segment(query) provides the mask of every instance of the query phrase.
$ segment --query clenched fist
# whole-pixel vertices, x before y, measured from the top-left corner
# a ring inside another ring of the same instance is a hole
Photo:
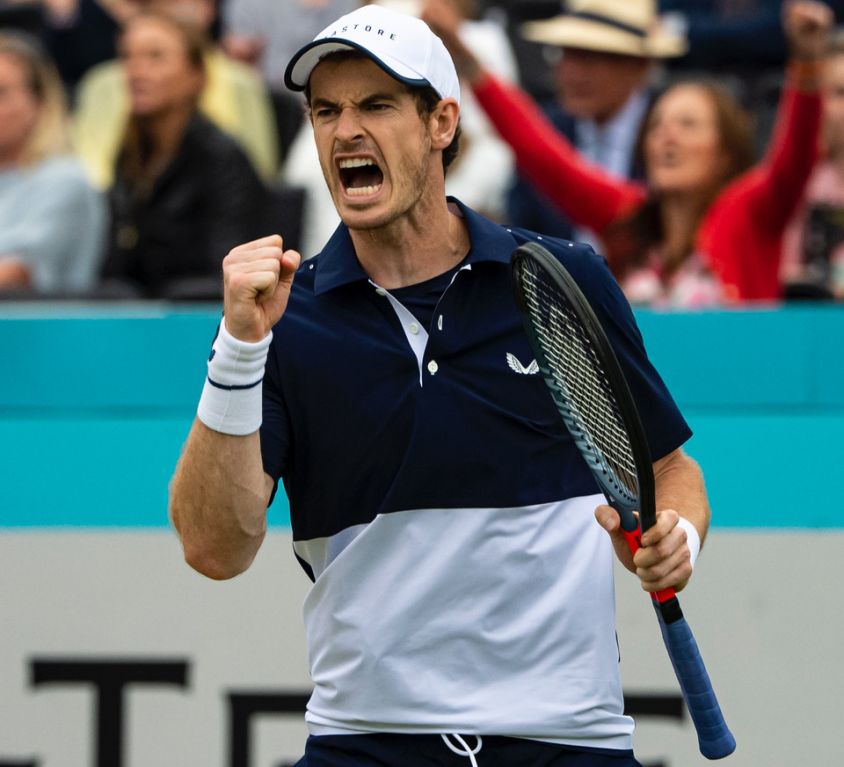
[[[824,3],[813,0],[794,0],[783,5],[783,28],[789,43],[791,54],[796,59],[808,60],[819,59],[824,55],[830,30],[834,22],[834,15],[831,8]]]
[[[301,258],[298,252],[291,250],[283,251],[283,239],[278,235],[273,235],[237,246],[223,260],[225,325],[230,334],[241,341],[256,342],[264,338],[278,321],[286,308],[295,272],[299,265]]]

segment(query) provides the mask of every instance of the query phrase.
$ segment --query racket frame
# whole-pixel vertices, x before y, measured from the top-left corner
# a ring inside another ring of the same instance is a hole
[[[648,530],[655,522],[655,484],[652,461],[643,426],[630,389],[603,327],[577,284],[558,259],[538,243],[528,242],[517,247],[511,258],[511,275],[515,300],[536,361],[559,413],[608,502],[620,514],[622,534],[634,556],[641,546],[641,530]],[[625,428],[633,457],[638,488],[633,499],[629,491],[619,492],[624,486],[587,431],[579,426],[580,417],[568,401],[565,385],[554,376],[543,345],[538,337],[522,285],[523,273],[522,262],[535,262],[573,308],[579,322],[584,326],[589,344],[606,378]],[[709,759],[721,759],[735,751],[736,742],[725,722],[694,637],[684,617],[673,587],[651,594],[653,603],[666,647],[697,732],[700,752]]]

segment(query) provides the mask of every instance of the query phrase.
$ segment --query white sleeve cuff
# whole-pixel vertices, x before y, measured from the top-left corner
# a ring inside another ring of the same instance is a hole
[[[251,434],[258,430],[262,421],[262,384],[272,333],[257,343],[244,342],[232,336],[227,330],[223,321],[213,345],[208,364],[208,374],[197,410],[197,417],[208,427],[219,432],[239,436]]]
[[[690,553],[692,567],[694,568],[697,559],[701,548],[701,541],[700,536],[695,526],[687,519],[680,517],[678,522],[678,526],[685,530],[687,535],[687,542]]]

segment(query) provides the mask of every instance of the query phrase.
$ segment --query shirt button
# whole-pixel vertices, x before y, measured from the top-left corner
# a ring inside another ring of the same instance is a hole
[[[438,366],[437,362],[432,360],[428,363],[427,368],[430,374],[433,375],[438,371]]]
[[[387,293],[385,289],[378,287],[380,288],[376,288],[376,293],[380,296],[385,296]]]
[[[419,333],[419,325],[416,323],[411,323],[409,326],[409,332],[415,335]]]

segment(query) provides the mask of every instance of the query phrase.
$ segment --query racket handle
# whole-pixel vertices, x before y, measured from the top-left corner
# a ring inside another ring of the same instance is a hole
[[[700,752],[708,759],[718,759],[726,757],[736,749],[736,742],[724,719],[697,645],[690,628],[684,617],[674,589],[669,588],[651,594],[665,644],[698,736]],[[633,555],[641,548],[641,534],[637,529],[632,531],[621,530]]]
[[[641,540],[641,534],[637,526],[635,530],[629,531],[622,529],[622,533],[630,549],[631,553],[635,555],[638,550],[642,547]],[[676,591],[672,588],[668,588],[660,591],[651,593],[652,598],[660,603],[664,603],[672,599],[676,598]]]
[[[655,608],[666,647],[697,733],[700,753],[710,760],[725,758],[735,750],[736,742],[725,721],[692,632],[680,609],[679,603],[675,597],[674,602],[654,603]]]

